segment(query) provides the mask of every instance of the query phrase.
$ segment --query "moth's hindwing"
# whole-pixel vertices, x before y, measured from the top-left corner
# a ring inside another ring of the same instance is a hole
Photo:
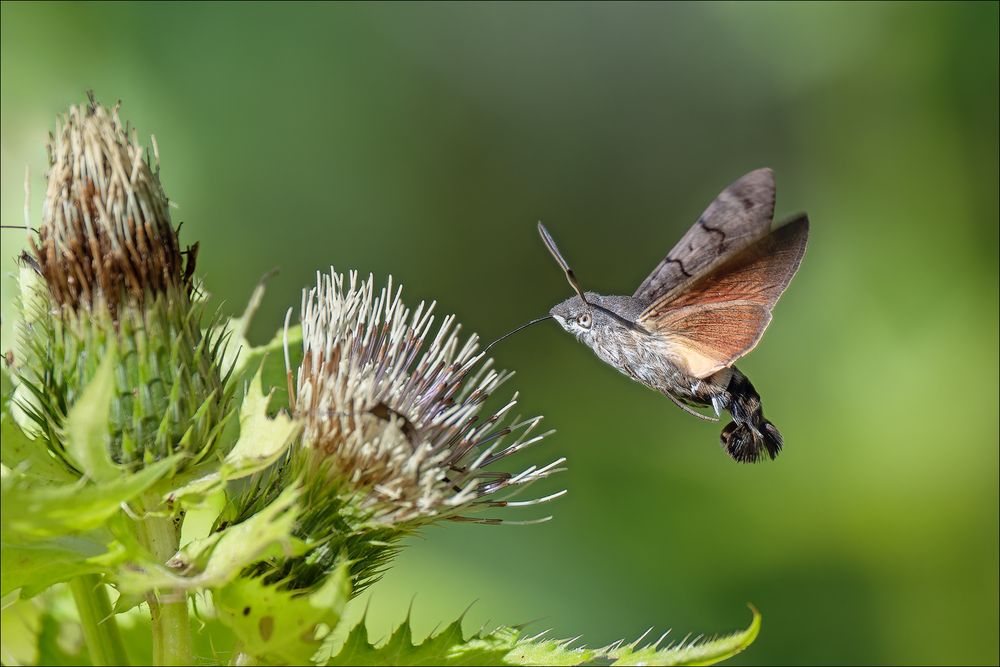
[[[754,243],[676,293],[668,293],[648,306],[637,320],[644,328],[663,339],[688,373],[695,377],[704,378],[731,364],[754,348],[759,341],[771,319],[771,311],[797,270],[803,256],[807,242],[809,225],[807,217],[803,214]]]

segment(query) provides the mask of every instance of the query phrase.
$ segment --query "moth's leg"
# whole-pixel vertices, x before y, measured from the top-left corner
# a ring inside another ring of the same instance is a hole
[[[679,407],[686,412],[705,421],[714,422],[718,422],[720,418],[702,414],[683,402],[671,392],[667,391],[662,391],[666,396]]]

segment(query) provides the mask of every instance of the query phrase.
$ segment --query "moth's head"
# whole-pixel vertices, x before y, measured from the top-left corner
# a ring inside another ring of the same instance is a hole
[[[592,332],[608,324],[608,315],[599,308],[594,306],[604,298],[594,293],[588,292],[586,296],[586,303],[578,294],[554,306],[550,311],[550,315],[567,331],[582,340],[588,340]]]

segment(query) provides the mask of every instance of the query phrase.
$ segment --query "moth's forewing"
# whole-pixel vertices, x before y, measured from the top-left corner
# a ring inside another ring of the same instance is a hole
[[[645,305],[650,304],[718,265],[764,236],[769,232],[774,212],[775,190],[772,170],[764,168],[750,172],[727,187],[708,207],[696,222],[636,290],[633,296]]]
[[[689,284],[681,293],[668,293],[649,306],[639,317],[639,323],[649,331],[666,341],[687,372],[694,377],[704,378],[731,364],[755,347],[771,319],[771,310],[797,270],[805,251],[809,228],[807,216],[801,215],[728,259],[708,273]]]

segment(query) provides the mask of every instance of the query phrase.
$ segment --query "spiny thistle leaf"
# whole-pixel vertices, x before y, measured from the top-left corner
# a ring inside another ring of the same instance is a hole
[[[614,660],[613,665],[706,665],[718,663],[731,657],[746,649],[756,638],[760,630],[761,616],[755,607],[750,606],[753,616],[751,623],[745,630],[705,641],[696,640],[679,642],[662,649],[656,648],[663,638],[651,645],[639,647],[638,642],[617,648],[603,650],[605,657]]]
[[[97,574],[107,572],[125,559],[125,551],[106,530],[98,530],[78,535],[64,536],[29,544],[15,544],[4,541],[0,547],[2,555],[0,595],[5,595],[20,588],[21,598],[30,598],[53,585],[86,574]]]
[[[267,415],[273,391],[264,394],[262,379],[264,367],[261,363],[247,390],[239,413],[239,436],[235,444],[227,454],[221,465],[212,463],[213,471],[197,478],[170,492],[170,500],[189,507],[197,505],[209,496],[222,488],[228,481],[242,478],[265,469],[283,455],[300,431],[301,425],[283,413],[272,418]]]
[[[89,664],[89,654],[82,633],[78,629],[67,638],[62,637],[66,628],[65,623],[61,623],[61,619],[47,613],[41,617],[41,626],[37,637],[38,653],[38,661],[34,664],[43,665],[76,665]]]
[[[289,347],[288,351],[290,363],[294,366],[301,363],[302,351],[302,326],[297,324],[288,327],[287,331],[280,331],[268,342],[259,346],[247,346],[241,351],[234,366],[233,377],[247,377],[253,369],[262,368],[262,384],[269,389],[273,388],[275,393],[269,406],[270,413],[289,408],[286,372],[283,356],[285,340]],[[230,348],[234,347],[236,343],[231,343]]]
[[[21,665],[38,664],[37,636],[40,630],[42,621],[42,605],[34,600],[14,600],[4,599],[0,611],[0,635],[3,639],[0,643],[0,662],[5,665]]]
[[[29,600],[22,599],[3,609],[1,619],[3,636],[2,653],[2,664],[7,665],[87,665],[91,663],[81,630],[77,621],[69,612],[73,609],[69,593],[66,589],[62,594],[40,596]]]
[[[350,576],[345,562],[314,592],[304,595],[281,589],[280,584],[266,584],[259,578],[241,578],[218,590],[214,596],[220,620],[231,628],[242,643],[243,652],[260,659],[291,664],[307,664],[320,647],[325,636],[338,625],[345,606],[350,597]]]
[[[179,461],[180,456],[173,456],[136,472],[96,485],[81,481],[57,486],[28,484],[25,480],[6,477],[1,487],[3,507],[19,509],[15,512],[5,511],[0,519],[5,543],[26,543],[56,536],[80,533],[100,527],[120,511],[121,505],[137,497],[170,471]]]
[[[226,368],[232,368],[233,377],[238,380],[258,368],[266,356],[276,355],[277,363],[273,364],[276,370],[280,370],[280,381],[266,386],[274,386],[284,390],[285,386],[285,368],[281,361],[283,343],[286,336],[290,346],[296,347],[301,345],[302,337],[301,325],[290,326],[287,332],[280,331],[271,341],[259,346],[252,346],[247,339],[249,327],[263,299],[265,283],[269,275],[265,275],[255,288],[242,315],[228,319],[223,326],[231,335],[230,342],[224,353],[222,365]],[[287,400],[286,404],[279,407],[287,407]]]
[[[190,542],[163,566],[153,563],[140,565],[132,564],[121,572],[117,579],[118,587],[125,592],[140,592],[155,588],[165,588],[189,590],[223,586],[236,578],[246,566],[265,558],[299,553],[302,549],[301,543],[290,536],[299,510],[298,504],[299,490],[290,486],[274,501],[245,521],[214,533],[208,537]]]
[[[254,377],[240,410],[240,436],[234,447],[226,456],[223,466],[229,470],[229,478],[233,479],[245,476],[263,469],[275,461],[285,450],[299,432],[301,425],[284,414],[279,414],[272,419],[268,417],[267,410],[273,392],[264,393],[262,382],[263,367],[262,363]]]
[[[747,629],[721,638],[705,642],[682,642],[659,650],[658,642],[640,647],[638,641],[623,646],[621,642],[600,649],[571,648],[572,640],[545,640],[534,637],[523,638],[520,629],[501,627],[489,632],[478,632],[467,639],[463,636],[461,618],[419,644],[414,644],[409,619],[398,627],[387,640],[377,646],[369,641],[364,619],[351,630],[339,652],[324,664],[331,665],[578,665],[609,661],[616,665],[704,665],[713,664],[737,654],[753,642],[760,628],[760,614],[753,608],[753,620]]]
[[[4,409],[0,417],[0,461],[15,472],[17,476],[37,482],[46,482],[67,483],[75,479],[65,466],[52,456],[44,442],[29,438],[17,424],[6,408],[6,399]],[[4,371],[4,378],[8,377]]]
[[[108,444],[108,416],[115,389],[113,374],[115,361],[110,353],[102,359],[94,376],[86,386],[78,399],[70,409],[66,417],[63,438],[67,452],[76,462],[88,478],[96,482],[104,482],[119,478],[124,471],[111,460]]]
[[[248,357],[248,353],[253,349],[247,338],[250,325],[264,295],[264,281],[262,280],[253,291],[247,306],[241,316],[229,318],[224,322],[224,329],[230,333],[230,343],[223,352],[222,365],[226,368],[232,368],[234,377],[240,378],[245,370],[252,368],[253,359]]]
[[[4,665],[19,665],[78,666],[92,663],[69,587],[58,587],[30,600],[19,600],[4,608],[0,616],[0,627],[3,637],[1,658]],[[202,630],[193,636],[194,665],[226,665],[232,656],[233,634],[215,618],[201,615],[195,623]],[[125,650],[133,665],[150,665],[153,659],[152,632],[149,613],[138,612],[117,617]]]

